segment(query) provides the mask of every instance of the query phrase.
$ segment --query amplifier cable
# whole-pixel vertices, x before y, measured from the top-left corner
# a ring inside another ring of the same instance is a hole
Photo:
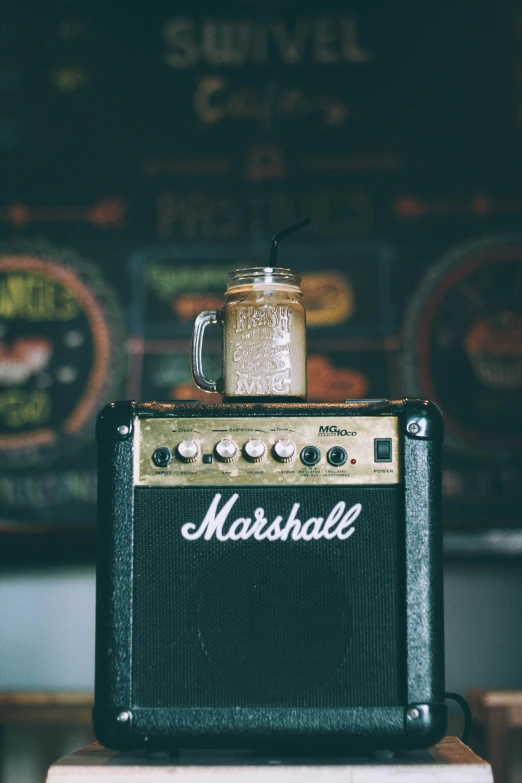
[[[452,700],[459,704],[462,709],[464,716],[464,729],[462,735],[461,740],[465,745],[469,745],[469,741],[472,723],[472,712],[466,699],[458,693],[450,692],[445,692],[445,700]]]

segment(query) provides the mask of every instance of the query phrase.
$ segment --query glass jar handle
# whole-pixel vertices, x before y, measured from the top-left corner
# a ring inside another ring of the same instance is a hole
[[[191,352],[191,369],[193,378],[196,385],[201,389],[208,392],[216,392],[221,391],[222,385],[222,379],[214,380],[206,378],[203,372],[202,355],[202,350],[204,331],[209,324],[218,323],[222,323],[221,310],[208,310],[199,314],[195,320],[192,339]]]

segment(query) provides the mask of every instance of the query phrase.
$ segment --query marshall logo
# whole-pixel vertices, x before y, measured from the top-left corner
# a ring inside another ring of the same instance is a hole
[[[286,541],[290,538],[294,541],[309,541],[324,538],[329,540],[333,539],[346,540],[352,535],[355,529],[353,524],[361,512],[362,508],[360,502],[347,509],[344,500],[335,505],[326,519],[322,517],[312,517],[302,523],[297,517],[300,506],[299,502],[294,504],[285,522],[280,514],[270,524],[266,518],[264,508],[257,508],[254,512],[254,520],[250,517],[241,517],[229,522],[228,517],[239,496],[235,492],[218,512],[218,508],[221,500],[221,494],[216,494],[201,524],[187,523],[180,530],[186,540],[196,540],[203,537],[207,541],[214,537],[220,541],[253,539],[272,541]]]
[[[345,429],[340,429],[335,425],[328,425],[324,426],[319,426],[318,436],[356,436],[357,433],[352,431],[348,431]]]

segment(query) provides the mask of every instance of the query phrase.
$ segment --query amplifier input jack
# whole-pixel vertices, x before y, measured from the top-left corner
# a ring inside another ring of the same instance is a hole
[[[158,467],[163,468],[167,467],[172,463],[173,455],[171,449],[167,447],[159,447],[155,449],[152,455],[152,460],[154,464]]]
[[[330,448],[327,454],[327,459],[329,464],[335,467],[342,466],[346,461],[348,456],[346,450],[342,447],[337,446]]]
[[[321,455],[319,449],[314,446],[307,446],[302,449],[300,456],[301,462],[305,465],[310,467],[316,465],[319,461]]]

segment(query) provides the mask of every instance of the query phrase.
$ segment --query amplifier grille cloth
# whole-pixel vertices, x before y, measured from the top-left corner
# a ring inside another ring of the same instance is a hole
[[[234,494],[232,488],[135,488],[133,635],[133,699],[135,707],[314,707],[391,706],[404,704],[404,673],[401,668],[404,638],[403,555],[401,545],[400,487],[253,487],[241,488],[224,529],[237,517],[252,517],[260,505],[270,523],[279,514],[285,520],[296,501],[300,503],[298,518],[303,522],[313,516],[326,517],[338,501],[363,504],[353,535],[346,540],[278,541],[239,540],[221,542],[215,538],[187,541],[180,533],[185,522],[201,523],[217,491],[222,494],[222,504]]]

